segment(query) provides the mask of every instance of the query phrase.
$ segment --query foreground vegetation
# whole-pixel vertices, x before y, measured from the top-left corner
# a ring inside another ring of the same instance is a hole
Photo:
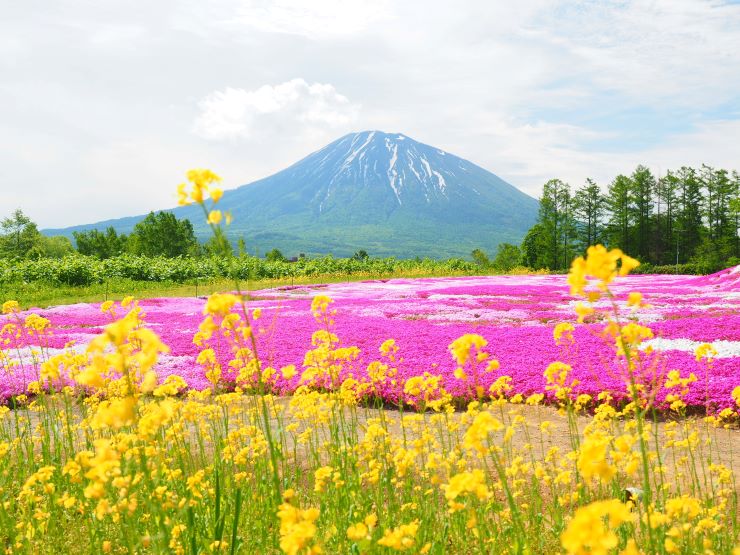
[[[468,333],[448,345],[469,395],[456,399],[441,387],[439,377],[427,373],[402,379],[397,373],[398,353],[392,337],[383,342],[365,377],[338,378],[353,357],[353,348],[342,346],[334,333],[332,299],[318,295],[311,305],[317,328],[301,369],[265,367],[256,346],[253,322],[261,315],[248,309],[244,296],[214,293],[204,304],[204,319],[193,341],[203,348],[198,358],[212,387],[202,391],[185,391],[185,381],[175,375],[161,381],[154,370],[158,357],[167,351],[133,299],[101,306],[112,322],[84,349],[48,350],[49,321],[33,313],[23,318],[16,302],[4,303],[6,347],[19,354],[37,378],[0,413],[0,542],[9,553],[321,553],[530,553],[609,554],[738,553],[739,524],[732,447],[736,443],[740,386],[733,391],[735,406],[699,419],[686,418],[684,396],[697,376],[655,372],[640,346],[651,330],[622,315],[608,285],[637,266],[637,261],[618,251],[595,247],[573,263],[568,280],[573,294],[585,299],[574,307],[579,315],[603,322],[603,337],[612,344],[629,397],[618,405],[607,389],[595,398],[575,394],[570,365],[554,360],[545,371],[546,388],[527,397],[510,394],[510,378],[487,351],[484,337]],[[201,202],[218,177],[202,169],[191,173],[194,200]],[[566,355],[574,346],[573,323],[557,324],[552,337]],[[273,387],[277,378],[300,375],[301,385],[291,398],[280,398]],[[230,351],[235,381],[225,381],[226,369],[217,363],[215,349]],[[398,407],[382,407],[375,392],[384,387],[397,390]],[[660,389],[670,389],[670,413],[659,415],[655,401]],[[714,352],[707,343],[695,352],[710,371]],[[499,377],[484,391],[478,377],[493,372]],[[19,371],[5,352],[0,360],[5,372]],[[637,309],[646,302],[634,291],[626,302]]]
[[[256,315],[235,295],[215,294],[205,304],[203,323],[194,340],[203,346],[199,360],[212,387],[188,392],[181,377],[158,378],[153,369],[159,354],[167,351],[132,299],[102,305],[113,321],[82,353],[72,349],[55,354],[41,346],[31,362],[38,380],[0,412],[0,539],[8,552],[143,553],[473,553],[736,553],[738,537],[737,490],[732,462],[739,413],[735,407],[701,419],[662,420],[654,402],[658,387],[671,389],[671,414],[683,415],[683,397],[694,377],[672,372],[656,384],[639,348],[649,329],[623,320],[616,308],[598,309],[586,303],[578,306],[579,315],[600,311],[606,336],[612,338],[630,394],[618,407],[607,390],[597,398],[575,394],[569,365],[555,360],[546,370],[547,388],[528,397],[510,394],[510,378],[487,352],[485,339],[470,333],[448,346],[473,401],[454,398],[441,387],[439,377],[427,374],[401,379],[396,375],[397,349],[392,339],[383,342],[365,377],[338,379],[352,359],[352,347],[341,347],[334,333],[331,299],[318,295],[311,304],[317,328],[301,373],[296,367],[270,368],[262,364],[251,332]],[[569,280],[576,295],[612,298],[607,285],[618,272],[626,273],[635,262],[618,254],[594,249],[587,260],[575,261]],[[17,303],[2,306],[20,339],[10,347],[21,350],[25,339],[49,337],[48,321],[39,316],[19,317]],[[227,382],[211,347],[230,342],[236,382]],[[288,377],[300,372],[302,385],[290,399],[274,395],[275,376]],[[573,324],[555,327],[553,339],[566,353],[573,348]],[[374,390],[398,387],[400,403],[396,408],[377,405]],[[501,374],[486,391],[477,384],[483,372]],[[695,355],[711,366],[712,349],[706,344]],[[598,290],[586,290],[588,274],[600,277]],[[639,295],[630,295],[633,306],[643,302]],[[732,393],[740,406],[740,386]],[[557,414],[542,403],[558,406]]]

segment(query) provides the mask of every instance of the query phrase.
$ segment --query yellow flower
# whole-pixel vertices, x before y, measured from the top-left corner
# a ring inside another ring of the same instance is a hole
[[[569,555],[577,555],[596,554],[605,555],[618,546],[619,541],[614,529],[622,523],[629,522],[634,518],[628,505],[618,500],[595,501],[584,507],[579,508],[561,536],[561,545]]]
[[[626,255],[619,249],[608,250],[602,245],[596,245],[588,248],[586,257],[577,257],[572,264],[568,276],[568,283],[571,287],[571,295],[584,295],[589,276],[597,279],[599,289],[604,290],[617,274],[623,276],[639,265],[638,261]]]
[[[2,313],[5,314],[17,313],[21,310],[18,302],[13,300],[9,300],[2,304]]]
[[[504,426],[499,420],[495,418],[487,411],[481,411],[475,418],[473,422],[464,435],[463,444],[465,448],[478,451],[479,453],[483,453],[487,450],[483,442],[487,442],[488,437],[491,432],[503,430]]]
[[[475,334],[465,334],[452,342],[448,347],[449,350],[459,366],[464,366],[470,357],[472,349],[479,350],[486,346],[488,342],[482,336]]]
[[[717,355],[717,351],[711,344],[707,343],[703,343],[696,348],[695,352],[696,360],[697,362],[704,358],[711,362],[712,358]]]
[[[577,467],[583,478],[588,481],[599,479],[603,484],[608,482],[616,475],[616,469],[607,459],[607,449],[612,438],[599,430],[597,430],[586,436],[579,450],[577,462]]]
[[[639,307],[642,302],[642,294],[639,292],[631,292],[628,296],[627,305],[632,306]]]
[[[283,552],[289,555],[297,555],[308,547],[317,530],[315,522],[319,518],[320,513],[318,508],[311,508],[303,510],[293,506],[287,501],[279,506],[278,515],[280,522],[280,540],[279,545]],[[292,493],[292,490],[287,490],[285,494]]]
[[[463,472],[455,475],[450,478],[449,483],[441,485],[452,513],[463,508],[464,505],[456,501],[458,497],[467,493],[473,493],[478,500],[483,501],[491,497],[492,493],[488,488],[485,482],[485,476],[482,470],[476,469],[471,472]]]
[[[563,322],[556,325],[553,331],[553,335],[556,345],[560,346],[567,345],[571,345],[575,342],[572,333],[575,328],[571,323]]]
[[[413,548],[415,541],[415,537],[419,527],[419,521],[416,520],[408,524],[403,524],[397,527],[384,531],[383,537],[377,541],[378,545],[384,546],[399,551],[404,551]]]
[[[577,302],[575,306],[575,311],[578,315],[578,323],[583,323],[586,317],[594,313],[594,309],[588,306],[581,302]]]
[[[223,190],[219,188],[212,188],[210,191],[210,196],[214,203],[216,203],[220,200],[223,195]]]
[[[177,186],[178,202],[178,206],[185,206],[190,204],[186,190],[186,183],[181,183]]]
[[[211,210],[208,215],[207,223],[211,225],[217,225],[221,222],[222,218],[222,212],[219,210]]]
[[[223,294],[215,293],[210,295],[203,310],[203,314],[212,314],[224,316],[230,312],[235,304],[239,302],[239,298],[235,295],[231,294]]]

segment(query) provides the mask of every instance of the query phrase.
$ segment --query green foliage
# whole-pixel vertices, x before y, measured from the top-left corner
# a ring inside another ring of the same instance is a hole
[[[136,281],[185,283],[199,280],[235,277],[239,279],[260,280],[318,276],[336,277],[357,275],[378,276],[402,274],[409,275],[448,275],[454,273],[474,274],[480,271],[479,267],[471,262],[460,259],[441,261],[429,259],[403,260],[392,258],[369,258],[361,260],[328,256],[315,258],[301,257],[295,262],[262,259],[250,256],[235,257],[231,262],[224,256],[188,257],[145,256],[126,254],[102,260],[95,257],[72,254],[57,260],[47,259],[17,261],[0,260],[0,282],[5,284],[39,282],[51,285],[87,285],[104,282],[109,279],[127,279]]]
[[[43,252],[42,241],[42,236],[38,230],[36,224],[19,209],[16,209],[11,216],[4,218],[0,223],[0,228],[3,232],[0,236],[0,255],[9,258],[22,258],[37,257],[41,256]]]
[[[719,170],[703,165],[700,170],[684,167],[656,179],[648,168],[639,165],[631,175],[618,175],[609,185],[605,196],[591,179],[571,197],[568,184],[555,179],[547,182],[544,187],[537,224],[530,229],[522,244],[524,263],[533,269],[545,268],[565,270],[572,256],[583,253],[590,244],[604,243],[611,248],[618,248],[648,264],[669,267],[691,263],[687,270],[701,269],[705,274],[732,265],[731,261],[740,257],[740,175],[735,171]]]
[[[362,249],[360,249],[354,253],[352,257],[354,260],[363,261],[369,259],[369,255],[366,250]]]
[[[493,262],[493,267],[500,272],[509,272],[514,268],[521,265],[522,261],[522,251],[518,246],[508,243],[503,243],[498,246],[497,254]]]
[[[40,248],[42,256],[48,258],[61,258],[74,252],[74,248],[69,239],[63,236],[58,236],[48,237],[41,235]]]
[[[265,254],[265,259],[269,262],[285,262],[287,259],[279,249],[275,248]]]
[[[104,259],[119,255],[126,251],[127,237],[124,235],[118,235],[116,231],[113,227],[108,227],[104,233],[96,229],[80,232],[73,232],[78,252],[82,254],[94,256],[100,259]]]
[[[491,262],[487,254],[481,248],[475,248],[471,253],[474,263],[484,268],[487,268],[491,266]]]
[[[136,224],[133,232],[128,240],[128,251],[134,254],[149,256],[160,256],[171,257],[184,256],[197,251],[198,247],[191,222],[187,219],[179,220],[171,212],[151,212],[144,220]]]

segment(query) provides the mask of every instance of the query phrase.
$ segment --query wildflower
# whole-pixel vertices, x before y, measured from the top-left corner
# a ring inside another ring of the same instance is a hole
[[[563,322],[556,325],[553,331],[553,335],[556,345],[560,346],[567,345],[571,345],[575,342],[572,333],[575,328],[571,323]]]
[[[11,314],[20,312],[20,306],[18,302],[13,300],[9,300],[2,304],[2,314]]]
[[[350,526],[347,531],[347,535],[350,540],[357,541],[370,540],[372,532],[377,524],[377,516],[374,514],[369,514],[364,520],[364,521]]]
[[[317,530],[315,523],[320,514],[318,507],[304,510],[295,507],[289,502],[293,494],[293,490],[287,490],[284,494],[284,503],[280,505],[277,515],[280,521],[280,540],[279,545],[283,552],[289,555],[297,555],[307,548],[313,553],[320,553],[316,547],[310,549],[309,545]]]
[[[211,210],[208,215],[207,223],[211,225],[217,225],[221,222],[223,215],[220,210]]]
[[[450,508],[450,512],[455,512],[465,507],[464,505],[456,501],[458,497],[467,493],[473,493],[477,499],[482,501],[491,497],[491,493],[485,483],[485,476],[482,470],[478,469],[469,472],[463,472],[455,475],[450,478],[449,483],[441,485]]]
[[[333,302],[331,298],[325,295],[316,295],[313,299],[311,305],[311,311],[316,315],[326,313],[328,309],[329,304]]]
[[[711,344],[707,343],[703,343],[697,347],[695,351],[695,356],[697,362],[704,358],[711,362],[712,358],[717,355],[717,351]]]
[[[628,296],[627,304],[628,306],[637,307],[641,306],[643,297],[640,292],[630,292]]]
[[[479,350],[486,346],[488,343],[482,336],[475,334],[465,334],[452,342],[448,347],[453,357],[457,362],[460,367],[464,366],[470,357],[471,353],[473,349]]]
[[[413,548],[415,541],[415,537],[419,527],[419,521],[416,520],[408,524],[403,524],[397,527],[384,531],[384,535],[377,543],[382,546],[390,548],[399,551],[404,551]]]
[[[578,315],[578,323],[583,323],[586,317],[594,313],[594,309],[588,306],[581,302],[577,302],[575,305],[575,311]]]
[[[463,446],[468,449],[474,450],[481,454],[485,452],[486,448],[483,443],[488,440],[488,437],[491,432],[503,430],[504,426],[499,420],[495,418],[487,411],[483,411],[477,414],[473,422],[464,435]]]
[[[618,546],[619,540],[614,530],[617,526],[633,520],[633,516],[628,505],[618,500],[606,500],[604,501],[596,501],[584,507],[579,508],[561,536],[561,545],[569,555],[601,554],[605,555]]]
[[[571,287],[571,295],[584,295],[584,289],[588,284],[587,277],[590,276],[597,279],[599,288],[605,290],[609,283],[618,275],[623,276],[639,265],[638,261],[626,255],[619,249],[607,250],[603,245],[596,245],[588,248],[586,258],[578,257],[572,263],[568,276],[568,283]],[[621,262],[618,270],[616,266]]]
[[[577,461],[577,467],[583,478],[589,481],[594,479],[598,479],[603,483],[607,483],[613,478],[616,473],[616,469],[607,459],[607,449],[612,438],[600,431],[596,430],[586,436],[580,448]]]

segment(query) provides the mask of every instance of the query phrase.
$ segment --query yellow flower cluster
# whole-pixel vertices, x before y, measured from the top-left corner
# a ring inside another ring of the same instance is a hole
[[[601,291],[605,291],[611,281],[618,275],[624,276],[639,265],[638,261],[628,256],[618,249],[607,250],[602,244],[588,247],[586,258],[578,257],[572,263],[568,277],[568,282],[571,288],[571,294],[584,296],[588,281],[588,277],[592,277],[598,280],[597,286]]]

